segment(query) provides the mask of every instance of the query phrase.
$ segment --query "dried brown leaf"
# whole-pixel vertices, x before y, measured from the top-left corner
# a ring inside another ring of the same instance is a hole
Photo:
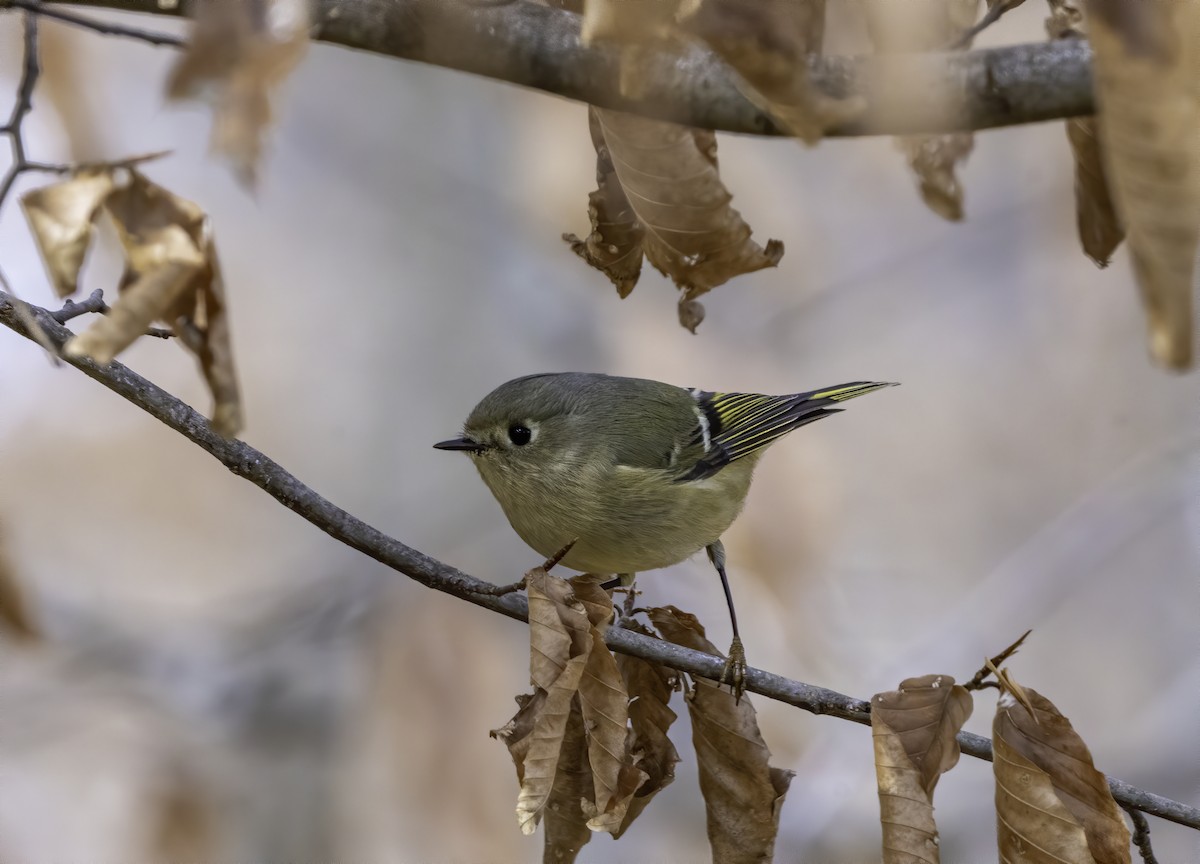
[[[877,694],[872,698],[872,720],[882,719],[899,739],[903,751],[919,774],[920,786],[931,800],[939,777],[958,763],[960,752],[956,736],[972,713],[973,704],[970,694],[949,675],[928,675],[902,681],[898,690]]]
[[[584,806],[593,794],[593,778],[587,756],[588,752],[585,723],[577,703],[568,718],[562,741],[561,755],[549,800],[544,811],[545,831],[542,860],[547,864],[569,864],[575,860],[579,852],[590,840],[593,832],[588,823],[589,817]]]
[[[819,53],[824,30],[825,0],[702,0],[695,12],[681,22],[684,29],[702,40],[736,72],[740,88],[750,100],[792,135],[810,144],[820,141],[827,130],[857,119],[865,109],[865,101],[859,97],[837,99],[827,96],[810,80],[806,57],[810,53]]]
[[[3,543],[0,541],[0,632],[10,635],[22,640],[36,640],[38,636],[21,587],[4,549]]]
[[[925,204],[934,212],[948,221],[961,221],[964,215],[963,206],[963,190],[955,169],[973,151],[974,139],[973,133],[946,133],[948,134],[904,136],[896,139],[896,144],[906,156],[909,165],[919,181],[919,191]]]
[[[546,691],[547,695],[535,720],[524,762],[524,770],[516,810],[519,825],[523,834],[532,834],[550,801],[552,791],[558,775],[569,720],[587,659],[586,653],[570,659]]]
[[[1113,253],[1126,234],[1116,213],[1103,162],[1103,146],[1095,118],[1068,120],[1065,125],[1075,164],[1075,189],[1077,228],[1083,250],[1099,267],[1107,267]]]
[[[576,657],[585,657],[591,648],[591,625],[585,608],[578,600],[570,583],[548,572],[543,567],[536,567],[526,574],[531,639],[530,672],[532,684],[548,692],[563,673],[570,660]]]
[[[536,720],[542,709],[546,698],[546,691],[538,689],[532,694],[519,694],[515,697],[519,710],[505,726],[490,731],[489,736],[504,743],[508,749],[515,765],[519,785],[524,782],[524,762],[531,743],[530,736],[533,730]]]
[[[126,260],[120,296],[109,314],[96,320],[86,331],[70,340],[63,350],[70,356],[87,356],[102,364],[109,362],[157,320],[165,320],[197,358],[214,400],[213,427],[223,435],[234,435],[242,426],[241,406],[219,265],[208,217],[198,206],[169,192],[132,169],[129,182],[110,191],[102,205],[118,229]]]
[[[611,598],[599,585],[598,577],[581,576],[569,583],[539,567],[526,573],[531,637],[531,679],[537,689],[532,697],[517,698],[521,709],[507,726],[492,734],[506,741],[517,765],[520,784],[517,812],[522,831],[529,834],[552,807],[557,819],[553,841],[548,828],[546,853],[559,861],[568,851],[572,857],[582,844],[576,841],[580,818],[586,829],[616,832],[624,820],[628,804],[648,776],[635,765],[629,749],[628,696],[614,658],[604,642],[602,630],[613,618]],[[577,740],[569,734],[576,717],[582,730]],[[569,800],[557,797],[562,789],[570,789]],[[576,788],[585,773],[588,789]]]
[[[1025,758],[1002,739],[996,738],[993,743],[993,760],[996,789],[995,803],[997,816],[999,859],[1002,863],[1017,862],[1032,864],[1097,864],[1090,851],[1083,828],[1055,794],[1049,775]]]
[[[731,196],[720,180],[716,159],[716,142],[713,133],[604,109],[594,109],[620,186],[644,231],[641,244],[646,258],[683,292],[680,302],[680,321],[693,332],[703,317],[703,309],[695,299],[736,276],[777,264],[783,253],[782,243],[772,239],[764,249],[751,239],[751,229],[730,205]]]
[[[21,198],[21,204],[56,293],[62,299],[77,292],[80,271],[94,235],[95,220],[104,201],[113,188],[113,180],[110,172],[84,172],[58,183],[30,191]]]
[[[611,595],[601,585],[608,577],[585,573],[571,578],[567,580],[573,592],[575,599],[579,601],[586,613],[589,621],[601,633],[611,624],[615,613]]]
[[[882,861],[886,864],[939,864],[940,859],[938,835],[931,798],[922,786],[920,773],[909,760],[900,737],[886,722],[872,714],[873,743],[882,832]]]
[[[587,573],[568,580],[575,598],[585,610],[591,627],[591,647],[579,692],[579,702],[586,735],[587,761],[594,784],[593,792],[583,806],[583,812],[588,815],[587,827],[595,831],[617,832],[623,822],[630,802],[647,777],[635,764],[630,752],[629,739],[633,732],[628,729],[629,698],[615,658],[603,642],[603,632],[614,618],[612,598],[600,585],[605,578]]]
[[[621,298],[627,297],[636,285],[642,269],[643,255],[642,242],[644,231],[625,194],[617,177],[594,107],[589,106],[589,126],[597,158],[597,189],[589,194],[588,212],[592,229],[585,241],[572,234],[564,234],[562,238],[571,245],[572,250],[596,269],[604,273],[612,282]]]
[[[1068,119],[1065,126],[1075,165],[1074,192],[1075,196],[1077,229],[1083,251],[1100,267],[1107,267],[1115,249],[1124,238],[1124,230],[1117,215],[1103,161],[1103,143],[1094,117]],[[1085,34],[1083,12],[1072,0],[1050,0],[1050,13],[1045,22],[1047,33],[1051,39],[1080,38]]]
[[[901,682],[899,690],[874,695],[871,715],[885,864],[898,864],[921,860],[934,864],[939,861],[938,835],[933,814],[932,798],[938,779],[958,762],[959,748],[955,737],[971,713],[972,701],[969,693],[949,676],[931,675]]]
[[[167,94],[170,99],[203,99],[213,105],[214,121],[211,143],[214,151],[230,158],[240,179],[248,185],[253,184],[261,154],[263,137],[272,120],[271,92],[292,70],[305,53],[309,39],[310,13],[308,0],[209,0],[195,6],[195,18],[189,45],[169,75]]]
[[[1074,825],[1084,837],[1084,852],[1077,853],[1078,860],[1106,864],[1128,864],[1130,860],[1130,836],[1120,810],[1111,794],[1104,774],[1095,769],[1089,749],[1067,720],[1049,700],[1029,687],[1022,689],[1032,711],[1006,691],[998,702],[992,731],[996,752],[997,806],[1002,852],[1035,840],[1045,848],[1050,837],[1079,844]],[[1046,802],[1046,785],[1051,796],[1072,817],[1064,824],[1061,813]],[[1009,811],[1024,821],[1014,823],[1007,817]]]
[[[679,755],[667,734],[677,715],[668,705],[678,679],[675,672],[657,664],[623,654],[616,659],[630,699],[629,714],[631,725],[629,748],[632,763],[645,773],[646,778],[634,794],[619,829],[613,833],[614,840],[620,838],[658,792],[673,781]],[[633,627],[650,636],[649,630]]]
[[[741,862],[768,862],[772,860],[781,806],[794,773],[768,765],[770,754],[758,728],[755,711],[748,697],[743,696],[739,702],[715,682],[696,678],[694,688],[686,699],[693,727],[693,742],[697,757],[701,789],[706,805],[708,833],[714,860],[729,864]],[[718,654],[695,617],[670,606],[648,610],[650,619],[666,640],[697,650]]]
[[[1194,315],[1195,267],[1200,229],[1200,96],[1200,4],[1189,2],[1146,3],[1135,0],[1090,0],[1088,7],[1088,36],[1094,52],[1093,67],[1106,172],[1121,223],[1125,226],[1134,269],[1148,319],[1151,355],[1160,365],[1182,371],[1194,363]]]
[[[877,53],[886,54],[942,50],[975,22],[979,0],[911,0],[902,4],[889,0],[865,0],[864,5],[869,34]],[[956,167],[964,161],[973,149],[973,133],[901,136],[894,139],[919,181],[919,190],[923,200],[930,209],[950,222],[963,219],[963,190],[956,174]],[[941,92],[928,86],[929,82],[913,80],[906,75],[894,75],[888,83],[891,88],[929,92],[936,98],[947,98]]]
[[[1050,14],[1044,23],[1049,39],[1076,38],[1083,37],[1085,33],[1083,12],[1074,0],[1048,0]]]
[[[676,22],[696,0],[640,0],[633,2],[626,0],[585,0],[582,4],[582,17],[580,39],[583,44],[610,43],[619,48],[619,92],[627,98],[638,99],[644,96],[646,77],[643,73],[648,59],[656,52],[682,40]]]

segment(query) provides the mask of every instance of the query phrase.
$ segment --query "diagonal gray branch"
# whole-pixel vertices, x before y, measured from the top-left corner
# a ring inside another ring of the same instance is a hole
[[[422,584],[519,620],[528,620],[525,598],[514,593],[499,597],[487,592],[494,586],[436,560],[388,536],[326,500],[264,454],[240,440],[221,438],[198,412],[117,361],[102,367],[86,359],[63,357],[64,361],[129,401],[206,451],[233,473],[250,481],[328,535]],[[746,675],[746,690],[810,711],[869,725],[870,703],[751,667]],[[709,679],[720,679],[725,660],[616,627],[609,630],[604,638],[611,649]],[[1109,778],[1109,787],[1118,803],[1200,830],[1200,809],[1137,788],[1117,779]],[[18,310],[19,301],[0,290],[0,323],[29,339],[34,339]],[[29,307],[50,339],[59,347],[73,334],[45,309]],[[962,750],[969,755],[988,760],[993,756],[990,739],[964,732],[957,736]]]
[[[541,90],[596,105],[643,114],[698,127],[753,134],[780,134],[772,122],[740,93],[730,71],[711,53],[695,45],[677,54],[663,53],[651,58],[644,72],[645,96],[633,101],[618,91],[618,53],[610,46],[580,44],[578,14],[521,0],[496,5],[460,0],[316,0],[316,39],[343,46],[462,71]],[[817,85],[836,97],[859,92],[867,98],[870,120],[834,131],[835,135],[892,134],[990,128],[1094,114],[1089,48],[1085,40],[1067,39],[1052,42],[980,50],[889,57],[812,57],[811,64]],[[161,14],[185,13],[190,3],[168,4],[155,0],[76,0],[76,6]],[[896,88],[896,80],[928,82],[926,86]]]

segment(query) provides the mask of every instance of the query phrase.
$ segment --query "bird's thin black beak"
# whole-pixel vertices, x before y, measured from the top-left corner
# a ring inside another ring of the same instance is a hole
[[[484,449],[483,446],[465,436],[460,437],[439,442],[433,445],[434,449],[453,451],[465,451],[478,453]]]

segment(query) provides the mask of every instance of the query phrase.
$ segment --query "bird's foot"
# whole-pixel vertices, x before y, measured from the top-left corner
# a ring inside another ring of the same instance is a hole
[[[745,677],[747,666],[744,648],[739,637],[735,636],[727,654],[727,659],[719,683],[730,685],[731,691],[735,698],[735,704],[740,703],[740,699],[744,692],[745,686]]]

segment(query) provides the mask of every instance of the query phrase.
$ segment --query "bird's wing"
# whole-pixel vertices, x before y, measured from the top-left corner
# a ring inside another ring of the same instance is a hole
[[[747,393],[723,393],[691,391],[698,407],[696,427],[689,442],[689,451],[694,460],[689,467],[686,461],[680,466],[683,470],[676,479],[680,483],[708,478],[731,462],[757,452],[797,428],[842,410],[831,406],[891,385],[878,382],[854,382],[829,388],[791,395],[775,396]]]

